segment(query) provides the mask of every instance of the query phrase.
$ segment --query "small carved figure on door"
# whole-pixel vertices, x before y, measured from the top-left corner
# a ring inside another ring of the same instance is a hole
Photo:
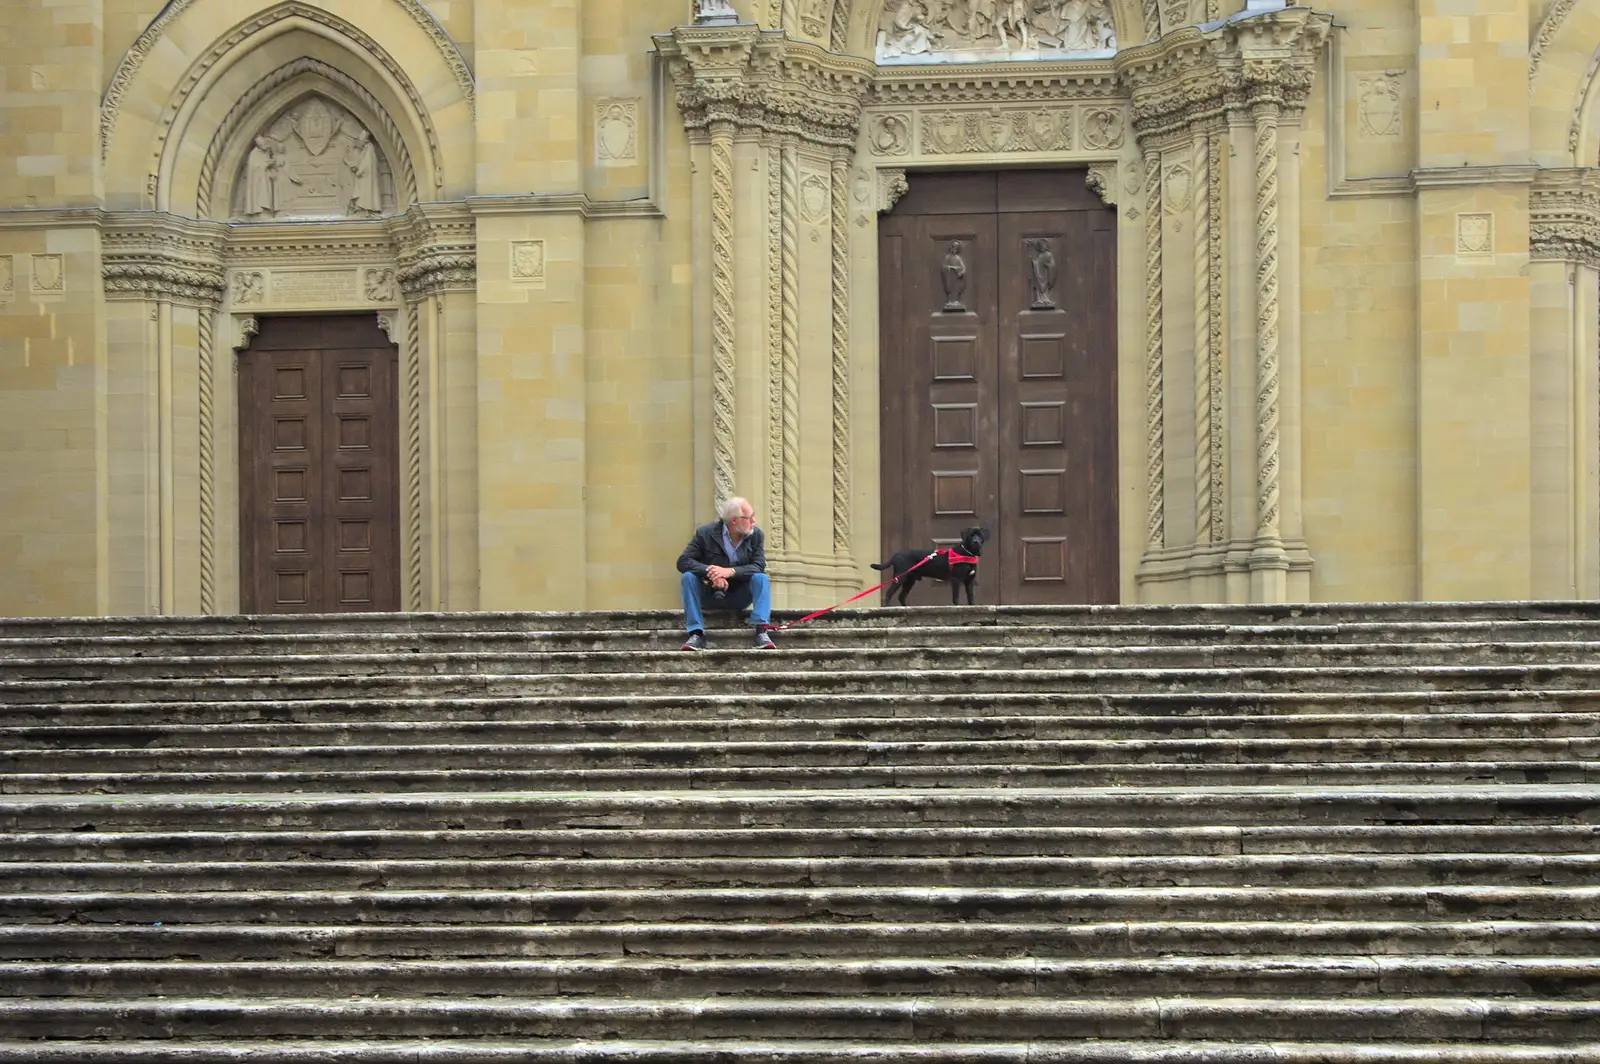
[[[941,270],[945,302],[942,310],[949,312],[965,312],[966,308],[963,299],[966,282],[967,267],[962,254],[963,247],[961,241],[951,241],[948,246]]]
[[[1029,257],[1029,273],[1031,308],[1036,310],[1053,309],[1057,306],[1054,294],[1057,274],[1056,260],[1047,238],[1037,238],[1027,241]]]

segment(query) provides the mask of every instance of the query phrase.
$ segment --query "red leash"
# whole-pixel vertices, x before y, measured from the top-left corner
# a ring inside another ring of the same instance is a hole
[[[886,587],[940,555],[946,555],[952,565],[966,563],[977,565],[978,557],[960,554],[953,550],[945,548],[933,551],[901,574],[896,575],[841,602],[810,614],[804,617],[769,627],[773,630],[781,631],[809,621],[838,609]]]

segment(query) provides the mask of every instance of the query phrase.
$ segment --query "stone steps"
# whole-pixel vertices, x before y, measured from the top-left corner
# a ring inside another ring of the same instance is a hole
[[[679,653],[675,617],[660,613],[133,619],[0,622],[0,1061],[504,1061],[1245,1062],[1600,1062],[1600,609],[1584,602],[1429,606],[946,608],[845,611],[788,634],[778,653],[752,654],[721,617],[708,654]]]
[[[1052,924],[1042,923],[632,923],[611,925],[467,926],[446,924],[277,926],[220,924],[143,926],[24,925],[0,929],[0,961],[160,960],[175,957],[196,962],[244,960],[690,957],[916,957],[931,958],[1016,957],[1050,958],[1196,956],[1367,956],[1410,955],[1600,957],[1600,923],[1576,921],[1495,921],[1413,923],[1360,921]]]
[[[1342,1041],[1508,1043],[1560,1046],[1600,1042],[1600,1003],[1442,996],[1429,998],[1263,999],[1220,996],[1180,996],[1119,1000],[1096,997],[1031,1000],[964,998],[957,1000],[920,998],[849,1000],[756,997],[554,1000],[529,997],[493,1000],[403,999],[334,1002],[325,998],[151,1000],[143,997],[74,1001],[0,1002],[0,1026],[13,1038],[92,1038],[114,1029],[120,1038],[168,1038],[178,1029],[188,1038],[296,1038],[300,1031],[319,1029],[325,1038],[406,1038],[639,1039],[713,1042],[681,1060],[717,1060],[714,1040],[749,1038],[832,1041],[833,1060],[870,1051],[874,1043],[913,1042],[930,1049],[983,1040],[1009,1044],[1078,1039],[1271,1041],[1313,1041],[1339,1031]],[[1226,1049],[1212,1060],[1238,1060]],[[972,1060],[963,1046],[953,1059]],[[1098,1048],[1098,1041],[1077,1046],[1081,1051]]]
[[[1600,1060],[1600,1044],[1554,1046],[1455,1043],[1445,1044],[1290,1042],[1279,1039],[1222,1041],[1168,1037],[1134,1040],[1096,1038],[1086,1042],[1000,1040],[982,1043],[874,1042],[870,1049],[842,1048],[839,1042],[806,1039],[752,1040],[735,1037],[609,1040],[542,1037],[536,1042],[473,1035],[470,1041],[432,1039],[413,1041],[395,1038],[321,1041],[312,1045],[252,1040],[195,1040],[176,1046],[160,1041],[95,1042],[63,1051],[33,1043],[0,1041],[0,1062],[28,1061],[43,1064],[168,1064],[233,1064],[241,1059],[282,1064],[522,1064],[700,1064],[712,1060],[734,1064],[837,1064],[842,1060],[869,1060],[877,1064],[926,1064],[930,1061],[956,1059],[968,1064],[1217,1064],[1220,1060],[1253,1064],[1594,1064]],[[1494,1032],[1499,1036],[1501,1016],[1496,1014]]]

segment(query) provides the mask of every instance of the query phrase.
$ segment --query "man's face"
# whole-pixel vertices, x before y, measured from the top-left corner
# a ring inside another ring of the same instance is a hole
[[[753,527],[753,510],[747,506],[741,509],[740,515],[728,518],[726,522],[730,532],[742,535],[748,534]]]

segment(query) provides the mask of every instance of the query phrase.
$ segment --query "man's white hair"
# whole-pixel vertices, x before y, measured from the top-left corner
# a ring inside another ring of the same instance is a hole
[[[729,498],[722,503],[719,509],[719,517],[724,521],[741,516],[744,508],[752,506],[745,497],[734,496]]]

